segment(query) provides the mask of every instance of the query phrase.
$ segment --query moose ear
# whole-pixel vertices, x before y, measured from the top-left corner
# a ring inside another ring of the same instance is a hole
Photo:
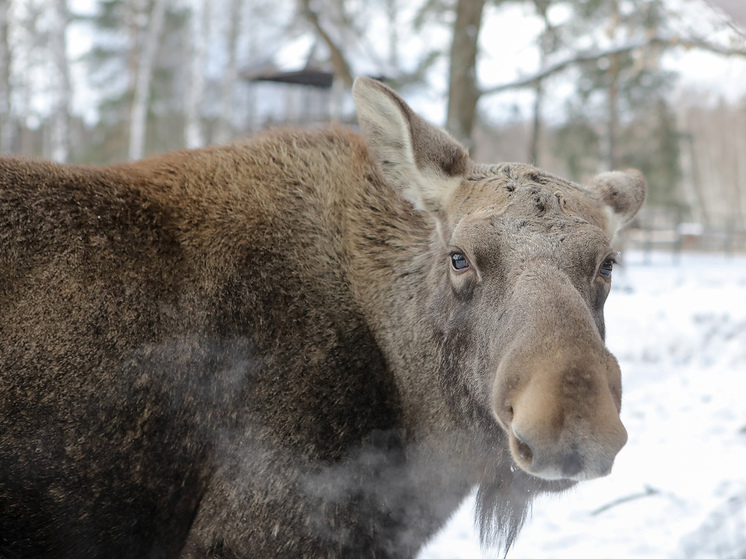
[[[442,209],[451,192],[457,188],[467,171],[470,161],[467,151],[447,133],[416,115],[398,94],[377,80],[362,77],[356,79],[352,89],[360,124],[367,143],[389,184],[393,187],[418,210],[425,210],[436,213]]]
[[[613,171],[600,174],[593,178],[586,187],[590,191],[606,205],[609,211],[606,226],[609,237],[613,239],[617,232],[635,216],[645,201],[647,190],[645,178],[639,171],[632,169],[624,171]]]

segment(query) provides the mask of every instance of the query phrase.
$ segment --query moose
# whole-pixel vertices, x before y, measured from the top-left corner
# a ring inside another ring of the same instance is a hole
[[[582,187],[524,164],[478,165],[453,138],[418,115],[390,88],[370,78],[358,78],[353,89],[362,135],[340,126],[308,130],[272,130],[230,145],[181,151],[106,167],[77,166],[11,157],[0,159],[0,558],[146,558],[413,557],[473,489],[477,491],[476,519],[484,541],[510,549],[536,494],[562,491],[580,481],[607,475],[628,436],[620,420],[622,386],[619,366],[605,346],[603,309],[615,261],[611,240],[645,202],[646,182],[637,170],[605,172]]]

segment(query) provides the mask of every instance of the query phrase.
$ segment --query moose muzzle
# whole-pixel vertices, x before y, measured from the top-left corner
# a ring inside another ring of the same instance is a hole
[[[509,330],[514,334],[499,364],[492,391],[494,413],[508,437],[512,457],[519,467],[529,473],[547,480],[559,479],[584,480],[607,475],[611,470],[615,457],[627,440],[627,433],[619,417],[621,406],[621,373],[616,360],[606,348],[590,312],[577,291],[565,280],[563,288],[554,288],[550,297],[534,294],[521,302],[514,302],[518,311]]]

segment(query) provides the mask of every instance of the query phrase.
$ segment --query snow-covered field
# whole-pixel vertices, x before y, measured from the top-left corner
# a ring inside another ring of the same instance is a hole
[[[625,254],[626,267],[614,269],[614,288],[606,304],[607,343],[619,360],[624,376],[624,399],[622,417],[630,439],[620,453],[611,476],[586,483],[561,496],[537,499],[531,516],[507,559],[705,559],[746,559],[746,257],[684,254],[680,265],[674,265],[669,254],[655,254],[651,265],[643,265],[641,253]],[[500,557],[496,550],[481,550],[472,523],[474,503],[470,498],[418,558],[436,559]]]

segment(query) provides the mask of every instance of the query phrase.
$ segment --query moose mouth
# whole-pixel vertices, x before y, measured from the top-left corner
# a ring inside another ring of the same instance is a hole
[[[526,442],[520,434],[511,429],[509,433],[509,446],[513,460],[520,469],[533,476],[549,481],[560,481],[577,482],[607,476],[611,471],[613,462],[598,466],[585,458],[577,445],[572,444],[558,452],[540,454],[534,451],[531,445]]]
[[[531,471],[533,465],[534,457],[533,451],[529,445],[523,441],[514,433],[509,434],[511,452],[514,458],[519,465],[520,466],[527,471]]]

